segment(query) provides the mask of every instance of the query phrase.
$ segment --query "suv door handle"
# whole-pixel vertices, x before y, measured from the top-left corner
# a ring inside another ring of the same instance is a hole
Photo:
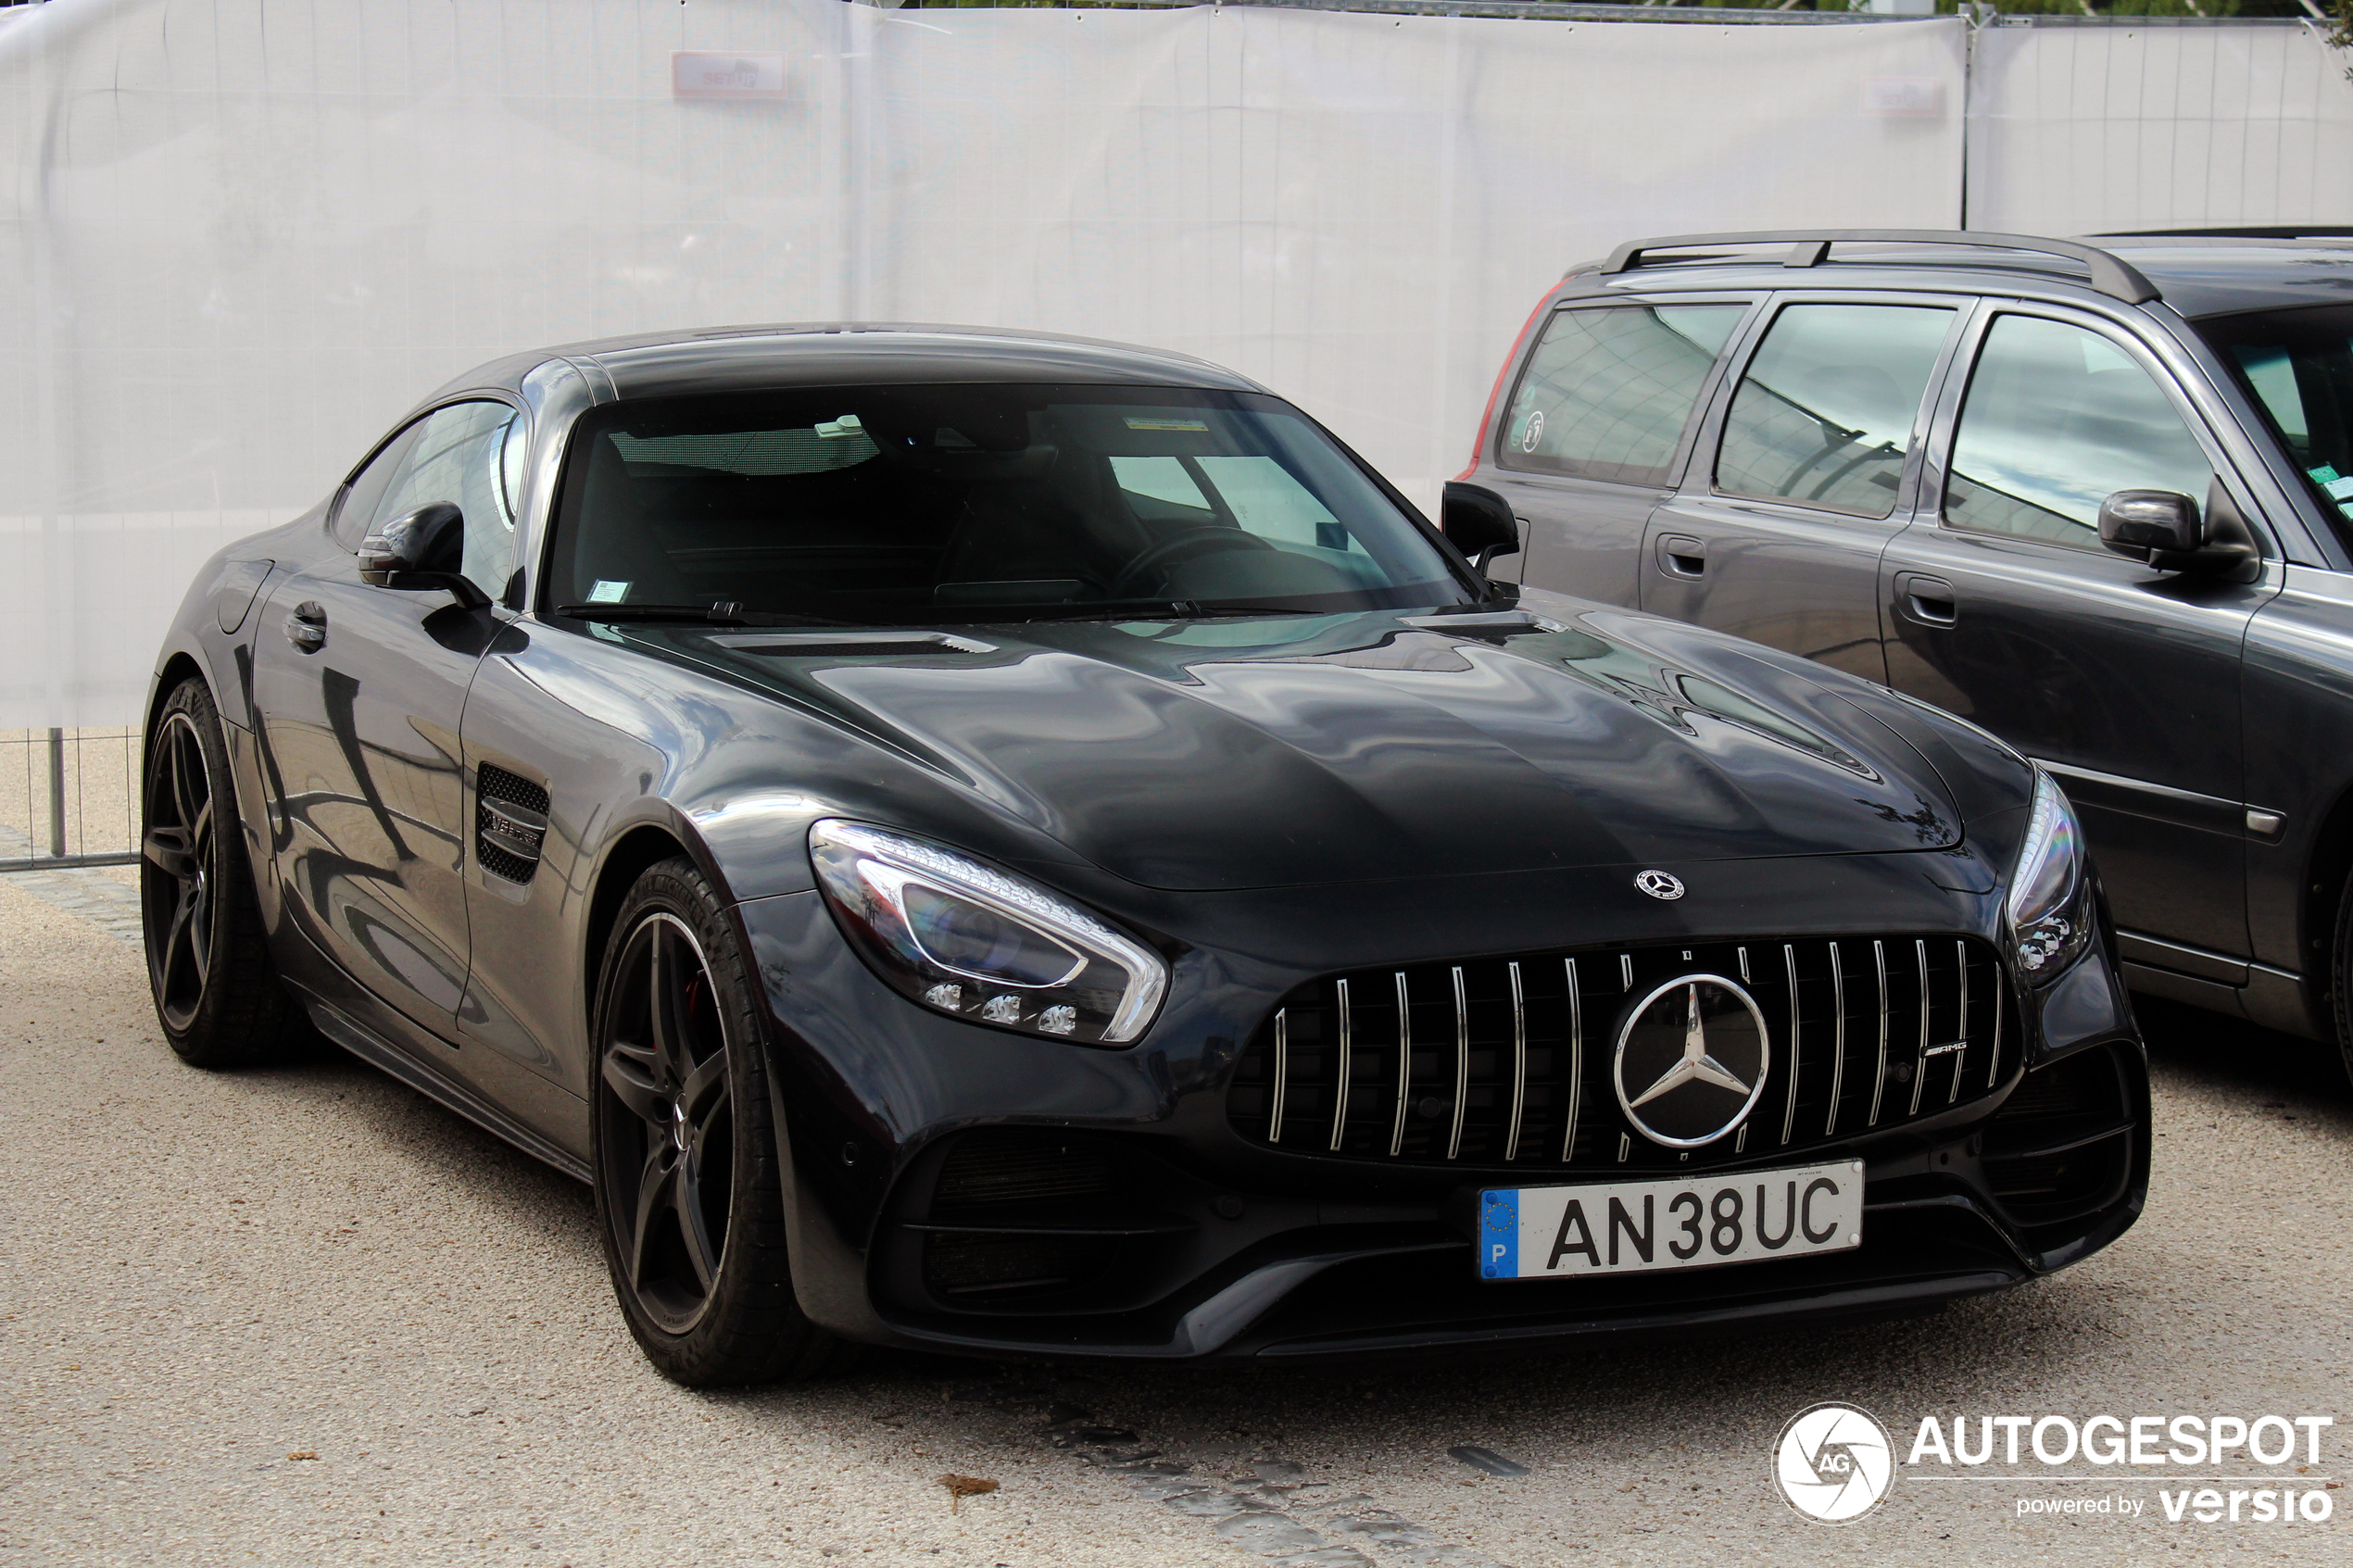
[[[323,646],[327,639],[325,608],[316,601],[304,601],[296,606],[283,622],[284,633],[291,645],[303,653],[314,653]]]
[[[1705,569],[1706,547],[1704,541],[1692,536],[1678,534],[1666,534],[1659,537],[1656,546],[1656,564],[1661,572],[1667,576],[1688,580],[1703,578]]]
[[[1895,574],[1895,589],[1899,613],[1919,624],[1938,628],[1953,627],[1957,622],[1957,603],[1954,589],[1946,580],[1922,573],[1906,571]]]

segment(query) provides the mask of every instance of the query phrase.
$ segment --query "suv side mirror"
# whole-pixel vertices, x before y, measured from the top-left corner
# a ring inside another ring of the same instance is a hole
[[[2100,540],[2108,549],[2148,563],[2154,570],[2219,574],[2236,571],[2258,559],[2251,538],[2219,483],[2210,488],[2207,515],[2202,518],[2198,503],[2185,494],[2156,490],[2128,490],[2113,493],[2103,501],[2096,519]]]
[[[2197,502],[2186,495],[2158,490],[2123,490],[2110,495],[2102,503],[2097,515],[2097,529],[2102,544],[2111,550],[2138,558],[2148,559],[2153,552],[2185,553],[2198,549],[2205,543],[2205,531]]]
[[[1444,488],[1441,510],[1441,533],[1484,575],[1489,560],[1496,555],[1517,553],[1521,548],[1517,522],[1507,502],[1490,490],[1460,482],[1449,482]]]
[[[447,590],[465,608],[475,608],[489,602],[488,597],[458,570],[462,560],[464,523],[461,508],[451,503],[435,501],[392,519],[362,541],[357,553],[360,579],[371,584],[403,590]]]

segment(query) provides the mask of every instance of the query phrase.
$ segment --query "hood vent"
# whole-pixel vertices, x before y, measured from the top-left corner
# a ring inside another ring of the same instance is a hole
[[[476,848],[479,861],[485,872],[515,884],[528,884],[535,871],[547,825],[550,798],[546,788],[509,771],[485,763],[477,769]]]

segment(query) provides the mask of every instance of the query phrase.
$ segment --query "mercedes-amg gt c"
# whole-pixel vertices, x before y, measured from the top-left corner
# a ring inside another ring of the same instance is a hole
[[[1005,1354],[1304,1357],[1910,1307],[2023,1281],[2085,1257],[2137,1216],[2148,1165],[2146,1075],[2074,817],[2051,780],[1985,734],[1863,680],[1694,627],[1514,587],[1485,570],[1519,544],[1510,519],[1459,495],[1440,530],[1313,420],[1244,378],[1172,353],[963,328],[814,326],[643,336],[524,354],[468,372],[403,419],[314,511],[227,549],[203,569],[163,646],[145,734],[144,887],[153,992],[170,1043],[200,1067],[251,1061],[314,1030],[593,1187],[626,1322],[662,1371],[694,1385],[807,1374],[851,1342]]]

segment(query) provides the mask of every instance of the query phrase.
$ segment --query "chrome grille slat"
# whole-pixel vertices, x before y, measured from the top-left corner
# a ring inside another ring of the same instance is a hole
[[[1513,1049],[1514,1070],[1510,1114],[1504,1159],[1507,1163],[1516,1159],[1525,1108],[1528,1061],[1525,998],[1520,964],[1515,960],[1507,965],[1513,1015]]]
[[[1887,1069],[1890,1010],[1887,972],[1883,941],[1874,939],[1873,947],[1878,992],[1878,1020],[1876,1068],[1867,1127],[1875,1128],[1879,1123]]]
[[[1451,1161],[1460,1155],[1468,1088],[1470,1041],[1463,968],[1457,964],[1452,968],[1453,993],[1456,1028],[1456,1069],[1452,1127],[1447,1157]]]
[[[1268,1138],[1270,1143],[1281,1143],[1286,1095],[1290,1074],[1288,1028],[1288,1009],[1279,1009],[1276,1014],[1274,1041],[1275,1058]]]
[[[1579,1108],[1579,1098],[1584,1073],[1581,995],[1576,958],[1571,957],[1565,960],[1569,1032],[1569,1066],[1561,1163],[1573,1162]]]
[[[1390,1154],[1393,1159],[1402,1152],[1406,1112],[1410,1091],[1411,1060],[1412,1056],[1409,988],[1406,972],[1400,970],[1394,975],[1398,1024],[1396,1091]]]
[[[1958,1024],[1956,1036],[1965,1042],[1969,1037],[1969,990],[1966,941],[1957,940],[1955,944],[1957,967],[1959,982]],[[1947,1104],[1957,1103],[1963,1084],[1966,1051],[1957,1054],[1951,1089]]]
[[[1845,1000],[1843,972],[1838,943],[1834,940],[1828,945],[1832,979],[1834,1025],[1832,1049],[1832,1074],[1824,1137],[1834,1136],[1843,1085],[1845,1048]]]
[[[1793,1129],[1803,1057],[1803,1034],[1794,944],[1783,944],[1785,975],[1789,995],[1789,1038],[1786,1106],[1780,1136],[1780,1144],[1788,1145]]]
[[[1913,1076],[1912,1095],[1907,1114],[1918,1116],[1926,1082],[1929,1060],[1931,1002],[1926,939],[1915,939],[1919,991],[1918,1048]]]
[[[1705,1168],[1777,1150],[1797,1151],[1930,1115],[2000,1085],[2009,997],[1996,949],[1975,937],[1867,935],[1780,941],[1778,965],[1757,941],[1682,941],[1653,947],[1388,966],[1307,982],[1273,1005],[1235,1064],[1227,1086],[1229,1123],[1246,1141],[1299,1152],[1304,1127],[1325,1134],[1314,1157],[1539,1172],[1620,1169],[1628,1173]],[[1779,1118],[1764,1108],[1711,1144],[1682,1151],[1663,1147],[1632,1128],[1609,1085],[1622,1009],[1683,973],[1742,974],[1766,1020],[1768,1074],[1780,1073]],[[1873,997],[1849,996],[1855,942],[1871,943]],[[1945,1097],[1929,1097],[1925,1082],[1946,1054],[1956,1058]],[[1912,1093],[1885,1095],[1890,1073]],[[1393,1036],[1384,1015],[1392,999],[1398,1012]],[[1874,1070],[1878,1070],[1868,1095],[1858,1075]],[[1911,947],[1909,965],[1889,948]],[[1451,1005],[1452,1040],[1441,1034]]]
[[[1353,1062],[1353,1010],[1348,980],[1342,979],[1337,982],[1339,1024],[1338,1079],[1329,1147],[1331,1151],[1339,1152],[1344,1136]]]

